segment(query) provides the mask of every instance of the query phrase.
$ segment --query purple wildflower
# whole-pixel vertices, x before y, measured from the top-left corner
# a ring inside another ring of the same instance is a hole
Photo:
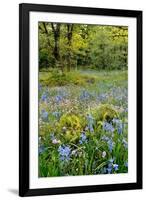
[[[55,98],[56,103],[60,103],[62,100],[63,99],[61,95],[57,95]]]
[[[113,167],[115,171],[117,171],[119,166],[118,164],[113,164]]]
[[[103,129],[106,131],[110,132],[114,132],[114,127],[112,126],[113,125],[107,122],[104,122],[103,125]]]
[[[48,112],[43,109],[41,115],[43,121],[48,121]]]
[[[69,161],[70,157],[71,150],[69,146],[61,145],[60,147],[59,145],[58,151],[60,156],[60,160],[63,161]]]
[[[79,143],[81,144],[86,143],[87,143],[87,138],[84,132],[83,132],[80,137]]]

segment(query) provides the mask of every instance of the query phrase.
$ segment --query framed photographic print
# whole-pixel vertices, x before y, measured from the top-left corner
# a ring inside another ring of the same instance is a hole
[[[142,11],[108,9],[98,8],[76,7],[49,5],[29,4],[20,4],[20,23],[19,27],[20,33],[20,104],[19,109],[20,113],[19,162],[19,196],[46,195],[91,192],[138,189],[142,189]]]

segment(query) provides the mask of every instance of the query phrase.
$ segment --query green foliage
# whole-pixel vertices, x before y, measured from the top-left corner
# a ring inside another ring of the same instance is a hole
[[[111,105],[107,104],[102,104],[98,106],[97,109],[96,108],[93,112],[93,115],[97,121],[97,122],[102,121],[109,121],[109,122],[114,118],[118,118],[118,114],[116,110]]]
[[[52,86],[56,85],[61,86],[66,85],[68,83],[68,79],[65,73],[63,73],[59,70],[53,70],[49,79],[48,80],[48,85],[52,85]]]
[[[91,61],[94,67],[95,66],[99,69],[110,69],[108,70],[115,69],[122,69],[127,68],[127,34],[127,30],[125,29],[124,28],[125,32],[121,34],[120,35],[121,29],[121,28],[115,27],[111,27],[101,26],[103,27],[98,26],[100,27],[95,27],[95,32],[92,33],[92,39],[91,39],[89,44],[90,50],[90,55]],[[125,37],[125,41],[124,39]]]
[[[45,72],[41,72],[39,75],[40,83],[45,86],[59,86],[70,85],[70,84],[83,86],[87,83],[92,84],[94,83],[96,79],[94,75],[93,76],[86,74],[82,74],[76,71],[64,72],[58,69],[51,69],[53,70],[49,70],[46,74]]]
[[[64,134],[62,135],[65,140],[65,141],[72,142],[76,141],[80,137],[80,133],[81,133],[84,122],[82,118],[81,117],[74,114],[64,114],[60,119],[59,126],[60,130],[66,129],[64,130]]]
[[[91,68],[98,69],[106,69],[110,70],[115,69],[119,70],[120,69],[127,69],[128,44],[128,27],[113,26],[85,25],[74,24],[73,28],[71,33],[69,33],[67,28],[68,24],[60,24],[54,23],[54,27],[60,27],[59,31],[54,33],[51,23],[40,22],[39,25],[39,68],[54,68],[60,68],[63,73],[67,68],[69,72],[72,69],[76,69],[83,66],[87,66]],[[55,35],[56,33],[58,38],[55,42]],[[47,33],[44,28],[45,23]],[[69,34],[72,36],[68,38]],[[55,52],[57,51],[57,57]]]

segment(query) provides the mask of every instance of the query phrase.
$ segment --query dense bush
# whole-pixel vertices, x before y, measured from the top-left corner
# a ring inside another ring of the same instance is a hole
[[[93,113],[94,118],[98,121],[106,121],[111,122],[113,118],[118,118],[118,114],[116,110],[111,105],[107,104],[102,104],[98,106],[96,110],[94,108]]]
[[[42,76],[40,72],[40,82],[42,85],[51,86],[61,86],[73,84],[74,85],[79,85],[83,86],[87,83],[92,84],[95,82],[95,77],[94,75],[82,74],[76,71],[64,72],[58,69],[50,69],[52,70],[48,70],[47,74],[44,72],[42,70]],[[44,73],[46,74],[44,77],[43,75]]]
[[[88,25],[70,24],[71,25],[65,24],[60,24],[54,23],[54,28],[57,28],[52,30],[52,27],[51,23],[47,23],[39,22],[39,65],[40,69],[43,67],[50,68],[59,67],[63,72],[66,68],[69,71],[73,69],[76,69],[83,66],[87,66],[91,68],[103,70],[103,69],[110,70],[117,69],[115,70],[123,69],[127,69],[128,44],[128,28],[126,27]],[[56,39],[55,35],[59,36]]]

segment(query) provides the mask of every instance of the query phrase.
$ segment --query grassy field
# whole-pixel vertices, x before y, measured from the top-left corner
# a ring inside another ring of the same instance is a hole
[[[128,173],[128,101],[128,92],[127,71],[100,71],[84,70],[67,72],[67,75],[64,73],[52,71],[39,73],[39,176],[42,177],[59,176],[80,175],[103,174],[124,173]]]

